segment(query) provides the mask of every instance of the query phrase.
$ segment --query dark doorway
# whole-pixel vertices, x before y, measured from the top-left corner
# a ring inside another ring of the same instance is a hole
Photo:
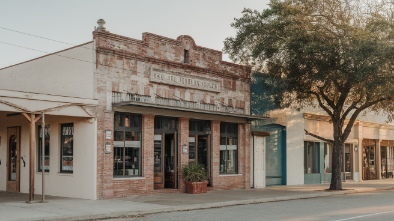
[[[363,149],[363,180],[372,180],[377,179],[376,175],[375,156],[375,146],[364,146]]]
[[[177,122],[176,118],[160,117],[155,117],[155,122],[154,129],[155,127],[154,144],[154,189],[160,189],[167,188],[178,189],[178,172],[177,139]]]

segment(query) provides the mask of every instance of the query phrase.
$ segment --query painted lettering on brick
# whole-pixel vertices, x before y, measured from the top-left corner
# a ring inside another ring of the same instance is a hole
[[[197,89],[216,92],[220,92],[221,87],[221,83],[219,80],[199,77],[199,78],[192,76],[188,76],[184,74],[178,73],[171,73],[160,70],[154,69],[152,69],[151,72],[150,77],[150,81],[160,83],[179,86],[184,87]]]

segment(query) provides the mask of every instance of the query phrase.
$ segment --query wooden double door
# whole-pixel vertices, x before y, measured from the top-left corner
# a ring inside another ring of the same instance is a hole
[[[7,174],[6,191],[11,192],[20,192],[20,168],[21,162],[20,164],[21,159],[20,142],[20,127],[10,127],[8,128],[7,129],[7,158],[6,162],[7,170]]]

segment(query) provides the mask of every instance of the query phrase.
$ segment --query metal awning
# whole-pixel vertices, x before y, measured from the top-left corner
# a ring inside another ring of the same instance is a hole
[[[131,101],[124,101],[122,102],[113,103],[112,106],[114,111],[125,112],[130,112],[142,114],[151,114],[156,115],[171,116],[191,118],[199,119],[214,120],[224,120],[222,121],[230,120],[234,122],[250,122],[256,120],[270,119],[268,117],[258,116],[243,114],[239,114],[223,112],[197,109],[193,109],[180,107],[170,106],[143,102]]]

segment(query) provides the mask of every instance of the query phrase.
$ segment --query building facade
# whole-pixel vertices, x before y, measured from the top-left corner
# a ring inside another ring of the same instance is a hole
[[[285,171],[286,181],[279,183],[277,182],[273,184],[299,185],[304,184],[329,183],[331,180],[331,168],[332,144],[326,143],[309,135],[306,135],[304,130],[322,137],[333,139],[333,130],[329,117],[320,110],[311,108],[303,109],[286,109],[269,111],[270,120],[252,122],[252,131],[258,129],[268,131],[274,131],[278,128],[281,129],[273,133],[267,139],[266,149],[267,154],[266,161],[267,171],[271,167],[275,171]],[[342,166],[342,181],[347,182],[359,182],[367,180],[393,178],[393,159],[394,125],[386,122],[386,116],[372,113],[367,113],[364,115],[360,116],[358,121],[356,121],[348,138],[345,142],[343,149]],[[285,140],[274,138],[279,133],[286,137]],[[275,154],[269,154],[271,148],[277,150]],[[285,154],[285,156],[277,157],[278,153]],[[270,179],[270,175],[266,175],[266,180]],[[274,164],[269,161],[276,160]]]
[[[167,191],[183,191],[182,167],[191,162],[203,164],[208,171],[209,185],[214,189],[237,189],[250,187],[250,136],[250,76],[251,68],[222,61],[222,52],[198,46],[190,36],[183,35],[173,39],[145,32],[140,40],[114,34],[105,29],[103,20],[99,20],[99,26],[93,33],[93,41],[0,70],[0,86],[2,94],[0,101],[0,158],[0,190],[41,193],[42,186],[41,175],[45,174],[45,193],[51,195],[95,199],[110,198]],[[44,168],[41,164],[44,150]]]

